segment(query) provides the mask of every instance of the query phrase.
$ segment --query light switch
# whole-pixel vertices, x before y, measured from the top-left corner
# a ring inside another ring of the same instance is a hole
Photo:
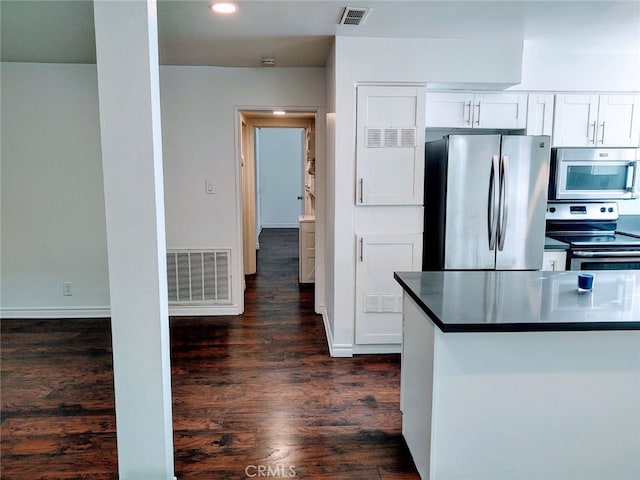
[[[208,194],[214,194],[214,189],[213,182],[210,180],[206,180],[205,183],[205,193]]]

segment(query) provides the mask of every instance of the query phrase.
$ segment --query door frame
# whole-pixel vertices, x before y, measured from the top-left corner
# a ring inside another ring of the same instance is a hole
[[[317,112],[307,110],[291,112],[281,116],[274,116],[271,109],[249,109],[237,109],[237,123],[239,130],[239,147],[241,192],[239,196],[240,212],[240,226],[242,242],[242,270],[244,275],[256,273],[256,251],[258,244],[256,222],[256,178],[255,129],[263,127],[286,128],[304,128],[307,132],[310,128],[315,135]]]

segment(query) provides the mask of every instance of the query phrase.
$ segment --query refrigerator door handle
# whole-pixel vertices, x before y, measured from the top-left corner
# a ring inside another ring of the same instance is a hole
[[[489,242],[489,249],[494,250],[496,245],[497,233],[498,209],[498,201],[497,197],[498,193],[497,183],[498,179],[498,155],[492,155],[492,162],[489,187],[488,210],[487,215]]]
[[[509,158],[507,155],[503,155],[500,167],[500,195],[499,208],[500,212],[499,214],[498,237],[498,250],[501,251],[503,250],[506,234],[506,230],[508,214],[508,192],[509,186],[508,182],[509,174]]]

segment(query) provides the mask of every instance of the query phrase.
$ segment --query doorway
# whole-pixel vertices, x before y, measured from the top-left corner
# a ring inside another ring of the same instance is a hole
[[[250,275],[256,273],[257,269],[256,254],[259,246],[258,242],[259,224],[260,218],[258,214],[258,183],[259,179],[256,158],[256,129],[265,128],[302,129],[303,137],[302,174],[300,180],[300,186],[304,185],[302,196],[303,206],[301,210],[302,214],[309,216],[315,216],[315,112],[302,112],[288,113],[283,116],[275,117],[271,111],[239,111],[240,127],[240,146],[242,189],[242,221],[243,255],[244,275]],[[293,202],[298,202],[294,197]]]

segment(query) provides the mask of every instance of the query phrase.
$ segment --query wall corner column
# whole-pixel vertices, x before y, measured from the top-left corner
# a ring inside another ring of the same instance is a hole
[[[160,109],[156,0],[136,1],[116,1],[94,0],[94,6],[101,140],[104,183],[110,293],[119,478],[124,480],[153,479],[173,479],[174,469],[168,305],[166,274],[166,253]]]

